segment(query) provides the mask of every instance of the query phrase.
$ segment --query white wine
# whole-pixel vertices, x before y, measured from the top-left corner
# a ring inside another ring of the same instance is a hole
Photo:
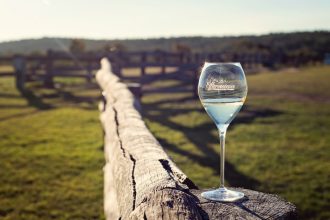
[[[242,99],[234,98],[216,98],[214,99],[206,99],[202,100],[202,103],[206,111],[210,117],[211,117],[218,127],[220,127],[224,125],[229,125],[229,124],[234,118],[240,110],[244,102]]]
[[[218,189],[206,191],[200,195],[204,198],[214,201],[231,202],[244,198],[244,193],[230,190],[225,187],[225,180],[224,176],[225,164],[225,141],[226,131],[230,123],[241,109],[247,95],[247,85],[245,75],[241,65],[238,63],[208,63],[206,62],[203,68],[199,79],[198,88],[198,94],[202,104],[208,114],[215,123],[219,131],[220,145],[220,186]]]

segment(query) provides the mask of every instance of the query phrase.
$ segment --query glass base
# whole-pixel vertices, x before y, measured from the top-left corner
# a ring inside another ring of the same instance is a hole
[[[244,193],[235,191],[229,190],[224,187],[217,189],[208,191],[201,193],[201,196],[206,199],[214,201],[229,202],[233,202],[238,200],[244,197]]]

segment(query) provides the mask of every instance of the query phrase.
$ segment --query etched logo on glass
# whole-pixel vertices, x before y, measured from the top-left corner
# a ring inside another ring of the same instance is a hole
[[[205,91],[215,90],[222,91],[235,90],[235,85],[231,84],[228,84],[229,82],[223,79],[219,79],[213,78],[212,79],[207,81],[205,89],[207,90]]]

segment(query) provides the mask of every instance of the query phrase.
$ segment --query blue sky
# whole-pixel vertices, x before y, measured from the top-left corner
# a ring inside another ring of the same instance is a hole
[[[0,41],[13,40],[27,38],[36,38],[48,36],[71,37],[102,39],[127,38],[138,38],[184,36],[194,36],[198,35],[207,36],[241,35],[248,34],[262,34],[272,32],[282,32],[312,30],[330,30],[330,0],[324,0],[192,0],[0,0]]]

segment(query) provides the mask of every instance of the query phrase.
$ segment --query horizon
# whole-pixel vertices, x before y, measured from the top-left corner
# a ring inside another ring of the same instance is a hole
[[[71,36],[73,37],[67,36],[47,36],[33,37],[29,38],[29,37],[0,41],[0,45],[2,43],[6,43],[22,41],[29,40],[51,39],[79,39],[83,40],[100,41],[112,41],[139,40],[143,40],[164,39],[189,38],[222,38],[249,37],[258,37],[271,35],[282,34],[303,33],[324,32],[329,32],[330,34],[330,28],[329,30],[323,29],[319,29],[314,30],[299,30],[276,32],[272,32],[256,34],[251,34],[229,35],[189,35],[171,36],[167,36],[143,37],[121,38],[93,38],[83,37]]]
[[[66,1],[62,0],[33,0],[26,2],[14,0],[0,0],[1,7],[5,9],[0,16],[0,21],[3,31],[0,37],[0,42],[16,41],[23,39],[36,39],[46,37],[60,36],[64,38],[79,38],[100,40],[105,39],[112,40],[121,39],[145,39],[201,36],[202,37],[215,37],[263,35],[271,33],[279,33],[330,30],[330,16],[328,12],[330,8],[330,3],[325,0],[316,0],[312,2],[305,0],[293,0],[289,2],[282,0],[273,1],[253,0],[247,2],[243,0],[230,1],[226,0],[219,1],[213,0],[207,0],[203,2],[184,0],[178,2],[171,0],[164,2],[155,2],[151,0],[142,0],[137,4],[132,3],[128,0],[114,0],[110,1],[102,0],[96,0],[92,3],[87,1],[77,0]]]

